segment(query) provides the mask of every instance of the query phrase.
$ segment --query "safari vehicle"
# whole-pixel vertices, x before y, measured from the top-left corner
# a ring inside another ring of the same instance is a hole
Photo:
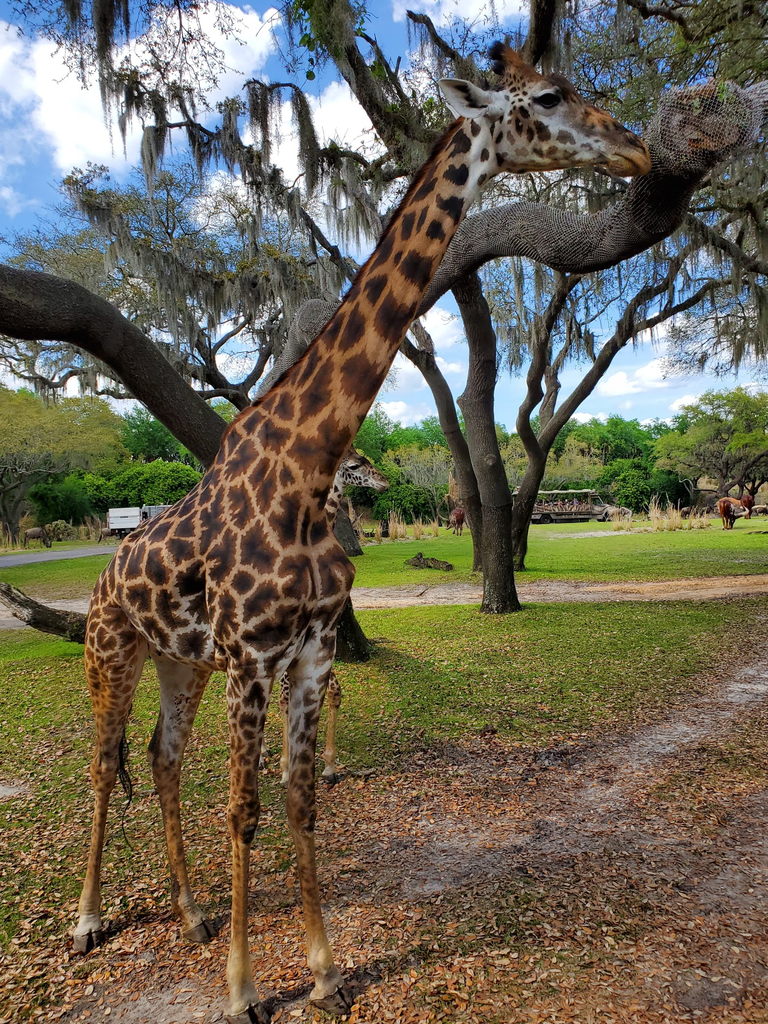
[[[575,523],[595,520],[606,523],[615,513],[625,516],[631,515],[631,509],[606,503],[594,489],[576,489],[574,490],[561,490],[539,491],[530,522],[545,524],[556,523]]]
[[[125,537],[143,522],[168,509],[171,505],[145,505],[141,507],[109,508],[107,516],[107,532],[112,536]]]

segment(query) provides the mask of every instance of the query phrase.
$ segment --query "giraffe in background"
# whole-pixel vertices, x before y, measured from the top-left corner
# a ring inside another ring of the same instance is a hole
[[[204,940],[211,930],[189,887],[178,810],[178,788],[183,752],[204,687],[213,669],[224,671],[230,742],[230,778],[227,816],[232,848],[232,914],[227,976],[234,1024],[268,1020],[255,989],[248,945],[247,903],[250,849],[259,820],[258,767],[265,715],[274,681],[287,672],[290,680],[288,818],[295,845],[305,921],[308,965],[315,979],[311,1002],[328,1012],[347,1013],[352,1002],[325,935],[315,863],[315,748],[318,718],[332,669],[336,626],[351,589],[355,570],[333,535],[325,506],[339,464],[375,398],[451,238],[481,188],[497,174],[599,164],[620,175],[647,174],[651,160],[644,144],[606,113],[584,102],[561,76],[542,77],[502,43],[491,48],[499,85],[486,89],[461,80],[443,80],[439,86],[457,117],[438,141],[336,313],[305,353],[257,403],[242,412],[226,431],[217,457],[201,481],[185,498],[124,541],[96,584],[87,623],[85,663],[98,735],[92,768],[95,802],[88,867],[80,901],[74,946],[85,951],[101,938],[100,871],[108,803],[115,781],[124,729],[144,660],[150,655],[158,670],[161,710],[149,751],[162,809],[172,875],[172,903],[188,939]]]
[[[333,486],[326,502],[326,512],[332,525],[335,521],[345,486],[361,486],[381,492],[389,488],[389,481],[371,462],[351,446],[337,471]],[[337,754],[336,741],[336,729],[338,712],[342,699],[342,690],[335,671],[331,670],[325,701],[328,707],[328,719],[325,748],[322,755],[324,762],[322,777],[329,785],[337,782],[336,765]],[[279,698],[283,739],[280,763],[282,784],[287,785],[289,780],[288,763],[289,758],[288,727],[288,712],[290,701],[290,680],[287,672],[280,681]],[[263,744],[261,760],[263,765],[265,758],[265,748]]]

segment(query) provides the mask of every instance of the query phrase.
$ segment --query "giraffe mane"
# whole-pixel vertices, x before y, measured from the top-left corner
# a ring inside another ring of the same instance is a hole
[[[375,255],[377,250],[394,228],[399,209],[408,203],[429,173],[433,173],[433,162],[447,147],[465,118],[459,117],[453,121],[435,141],[428,157],[417,173],[397,207],[392,211],[372,253],[356,274],[360,276]],[[317,340],[331,323],[343,310],[346,295],[336,310],[318,334],[294,363],[287,367],[273,382],[268,391],[256,397],[247,408],[259,408],[264,401],[284,379],[287,375],[299,367],[305,359]]]

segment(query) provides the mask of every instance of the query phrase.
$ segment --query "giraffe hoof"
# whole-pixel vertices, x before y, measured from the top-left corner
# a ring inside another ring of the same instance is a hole
[[[330,787],[335,786],[339,781],[339,777],[335,770],[328,771],[327,769],[323,771],[321,777],[323,782]]]
[[[261,1004],[251,1004],[243,1011],[237,1014],[231,1015],[224,1015],[224,1020],[230,1024],[270,1024],[271,1016]]]
[[[352,995],[346,985],[342,984],[337,990],[329,995],[322,998],[310,998],[311,1005],[333,1015],[346,1015],[351,1011],[354,1000]]]
[[[76,953],[87,954],[95,948],[101,945],[104,940],[104,932],[101,928],[95,931],[91,931],[81,934],[75,934],[73,938],[73,948]]]
[[[196,926],[187,930],[182,932],[182,936],[186,942],[197,944],[207,943],[216,935],[218,930],[212,921],[205,919]]]

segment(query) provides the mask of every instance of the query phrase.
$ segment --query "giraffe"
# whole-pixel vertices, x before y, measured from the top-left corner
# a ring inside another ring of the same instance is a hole
[[[333,485],[326,502],[325,510],[330,522],[334,524],[345,486],[368,487],[380,493],[389,487],[389,480],[366,458],[351,445],[336,474]],[[325,699],[328,706],[328,719],[325,747],[322,756],[324,761],[323,780],[329,784],[337,782],[336,765],[337,752],[336,743],[336,728],[338,712],[343,694],[336,673],[331,670]],[[288,765],[289,749],[288,734],[288,712],[290,701],[290,680],[287,672],[280,681],[279,704],[282,725],[281,784],[286,786],[289,780]],[[261,762],[265,761],[265,748],[263,744]]]
[[[499,84],[486,89],[462,80],[443,80],[439,85],[456,118],[434,147],[335,314],[303,355],[258,401],[235,418],[225,432],[218,455],[198,485],[186,497],[124,540],[94,588],[86,629],[85,666],[96,723],[96,748],[91,767],[95,798],[90,850],[74,936],[76,949],[87,950],[101,938],[100,871],[108,804],[120,761],[121,740],[144,660],[151,656],[159,677],[160,715],[148,751],[162,810],[171,871],[172,904],[187,939],[205,941],[211,929],[192,894],[185,864],[177,793],[183,753],[204,687],[214,668],[225,672],[230,761],[227,819],[232,851],[232,911],[227,973],[231,1023],[268,1020],[255,988],[248,944],[247,904],[250,850],[259,819],[257,775],[265,715],[274,680],[289,675],[287,816],[295,847],[304,914],[308,966],[314,978],[310,1001],[329,1013],[349,1012],[351,993],[335,963],[323,923],[315,861],[315,749],[318,718],[332,669],[336,626],[352,587],[354,568],[333,535],[325,506],[339,463],[371,406],[452,236],[480,190],[497,174],[598,164],[620,175],[644,174],[651,168],[646,146],[604,111],[586,103],[561,76],[541,76],[508,47],[498,42],[490,51]]]

